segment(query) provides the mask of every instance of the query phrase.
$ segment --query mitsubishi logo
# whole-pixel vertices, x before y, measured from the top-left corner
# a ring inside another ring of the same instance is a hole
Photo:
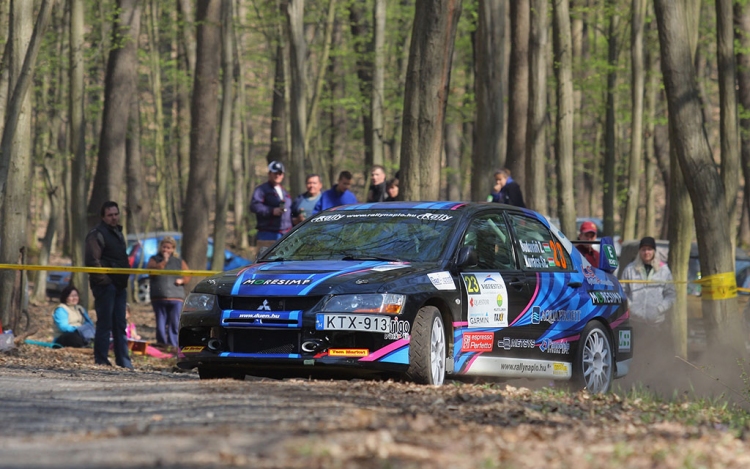
[[[271,308],[269,304],[267,299],[264,299],[263,303],[256,309],[258,310],[262,310],[271,311]]]

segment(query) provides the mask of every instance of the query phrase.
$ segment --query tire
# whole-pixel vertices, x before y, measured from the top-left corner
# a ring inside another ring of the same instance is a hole
[[[613,380],[614,358],[610,336],[599,322],[593,321],[588,324],[582,333],[573,367],[573,385],[579,389],[585,388],[592,394],[606,393],[610,390]]]
[[[202,367],[198,367],[199,378],[202,380],[206,380],[223,379],[229,378],[242,381],[245,377],[245,373],[236,371],[228,370],[220,368]]]
[[[405,377],[416,383],[440,386],[444,381],[446,369],[446,336],[442,318],[438,309],[431,306],[425,306],[418,311],[411,330],[409,361],[409,367]]]
[[[137,288],[135,297],[137,304],[150,304],[151,301],[150,296],[150,283],[148,278],[137,280]]]

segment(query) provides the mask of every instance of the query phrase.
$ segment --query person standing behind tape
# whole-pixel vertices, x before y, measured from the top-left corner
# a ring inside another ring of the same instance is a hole
[[[94,345],[94,360],[96,364],[111,366],[108,355],[112,335],[116,365],[133,370],[129,354],[126,332],[126,311],[128,274],[103,274],[91,273],[88,278],[95,300],[95,309],[97,318]],[[113,201],[107,201],[102,206],[100,212],[102,221],[87,234],[85,241],[84,264],[89,267],[130,268],[122,226],[118,224],[120,214],[118,204]]]
[[[250,211],[256,214],[257,227],[256,245],[262,245],[269,246],[279,239],[292,228],[291,208],[292,202],[290,195],[282,187],[285,169],[281,162],[273,161],[268,166],[268,181],[260,185],[254,190],[250,207]]]
[[[156,342],[178,348],[178,340],[180,314],[185,296],[184,286],[191,278],[177,275],[153,275],[149,278],[151,303],[156,319]],[[189,268],[186,262],[175,255],[176,245],[175,238],[166,235],[159,243],[158,253],[150,258],[147,265],[147,269],[178,270],[188,270]]]
[[[656,259],[656,243],[654,237],[643,237],[639,244],[639,255],[634,261],[627,265],[623,272],[621,280],[626,281],[621,284],[629,302],[630,320],[634,328],[638,342],[647,347],[659,344],[671,353],[672,347],[671,318],[668,313],[675,301],[676,295],[671,272],[666,263]],[[628,283],[629,280],[638,281],[649,281],[649,283]]]

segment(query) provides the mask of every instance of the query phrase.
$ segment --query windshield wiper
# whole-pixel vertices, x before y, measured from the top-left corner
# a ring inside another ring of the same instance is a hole
[[[390,258],[377,256],[373,256],[361,255],[363,256],[356,255],[358,256],[348,254],[341,258],[346,261],[353,260],[375,260],[382,261],[397,262],[401,262],[401,260],[396,258]]]

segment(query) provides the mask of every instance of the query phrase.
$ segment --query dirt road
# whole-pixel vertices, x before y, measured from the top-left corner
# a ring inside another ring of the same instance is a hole
[[[40,369],[11,366],[0,367],[0,467],[7,468],[140,468],[144,467],[363,468],[615,468],[750,467],[750,448],[740,432],[730,429],[717,414],[691,415],[692,423],[663,407],[653,407],[611,395],[602,397],[501,386],[453,383],[437,388],[400,383],[363,381],[245,380],[198,381],[196,374],[154,370],[130,372],[101,367]]]

